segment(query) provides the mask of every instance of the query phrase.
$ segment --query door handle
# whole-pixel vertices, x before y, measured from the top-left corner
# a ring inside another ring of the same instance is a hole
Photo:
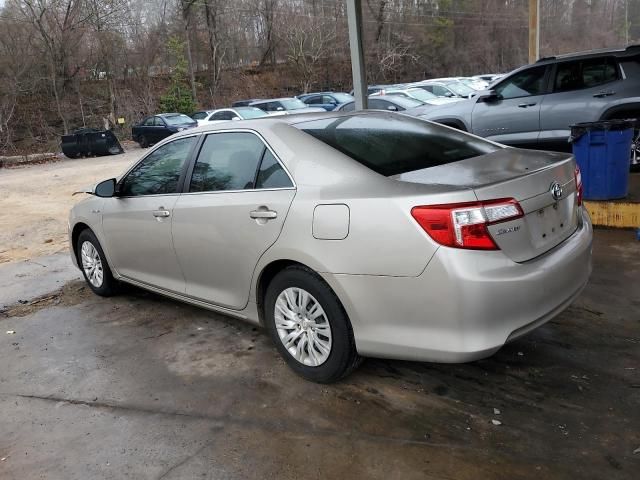
[[[617,92],[613,91],[602,91],[593,95],[593,97],[597,98],[601,98],[613,95]]]
[[[518,105],[519,108],[526,108],[531,107],[536,105],[535,101],[534,103],[523,103]]]
[[[277,218],[277,212],[272,210],[254,210],[249,213],[251,218],[256,219],[273,219]]]
[[[157,218],[165,218],[170,216],[170,212],[162,207],[159,208],[159,209],[152,212],[153,216]]]

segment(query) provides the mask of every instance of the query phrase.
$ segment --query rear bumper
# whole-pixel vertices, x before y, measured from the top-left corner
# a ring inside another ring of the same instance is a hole
[[[581,211],[582,220],[576,232],[562,243],[543,255],[525,263],[515,263],[500,252],[485,252],[440,247],[423,273],[417,277],[402,277],[326,274],[325,278],[341,299],[352,322],[357,349],[361,355],[399,359],[444,362],[466,362],[491,355],[506,343],[538,327],[557,315],[570,305],[586,285],[591,272],[592,225],[584,207]]]

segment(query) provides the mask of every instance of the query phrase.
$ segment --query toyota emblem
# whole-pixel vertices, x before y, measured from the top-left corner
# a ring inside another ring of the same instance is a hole
[[[554,200],[559,200],[562,198],[563,192],[562,187],[558,182],[554,182],[551,186],[550,191]]]

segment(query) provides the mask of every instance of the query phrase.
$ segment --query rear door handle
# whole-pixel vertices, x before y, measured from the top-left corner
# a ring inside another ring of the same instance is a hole
[[[519,108],[526,108],[537,105],[536,104],[535,102],[533,103],[523,103],[518,105]]]
[[[613,95],[617,92],[614,91],[601,91],[597,93],[592,96],[596,98],[601,98]]]
[[[159,209],[152,212],[153,216],[157,218],[165,218],[170,216],[170,212],[162,207],[159,208]]]
[[[277,212],[272,210],[254,210],[249,213],[251,218],[256,219],[273,219],[277,218]]]

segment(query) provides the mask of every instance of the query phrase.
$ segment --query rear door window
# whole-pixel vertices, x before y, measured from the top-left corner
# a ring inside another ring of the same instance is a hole
[[[286,172],[269,149],[266,149],[263,156],[259,171],[258,172],[255,188],[260,189],[287,188],[293,186],[291,181]]]
[[[502,148],[489,142],[452,129],[406,116],[380,112],[363,115],[358,115],[301,122],[293,125],[381,175],[390,176],[450,163],[493,152]]]
[[[229,190],[242,190],[253,189],[258,167],[265,149],[265,145],[256,135],[246,132],[231,132],[225,133],[211,134],[207,136],[200,150],[192,175],[189,192],[199,192]]]
[[[617,65],[614,59],[609,57],[598,58],[566,62],[558,64],[554,80],[554,92],[560,92],[584,89],[595,87],[617,80],[619,78]]]

